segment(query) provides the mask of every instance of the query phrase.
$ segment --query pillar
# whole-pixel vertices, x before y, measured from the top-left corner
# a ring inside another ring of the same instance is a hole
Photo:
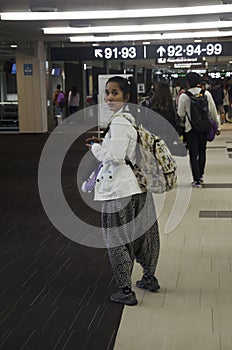
[[[16,54],[17,78],[18,104],[19,128],[19,133],[40,133],[48,131],[47,114],[47,103],[46,80],[46,70],[45,66],[46,56],[43,42],[36,42],[34,50],[34,55],[26,53],[20,52]]]

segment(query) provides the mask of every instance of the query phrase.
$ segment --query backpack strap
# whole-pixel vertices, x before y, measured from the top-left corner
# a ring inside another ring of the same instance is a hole
[[[186,90],[184,93],[191,98],[193,96],[194,96],[190,91]]]
[[[191,98],[192,97],[194,97],[195,95],[190,92],[189,90],[186,90],[184,93]],[[198,95],[196,95],[196,96],[200,96],[205,94],[205,90],[201,89]]]

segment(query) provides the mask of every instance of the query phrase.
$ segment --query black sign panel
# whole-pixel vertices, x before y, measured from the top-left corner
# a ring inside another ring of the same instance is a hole
[[[103,58],[107,60],[114,59],[124,60],[129,59],[143,59],[144,57],[144,49],[146,49],[142,46],[136,46],[130,45],[132,46],[120,46],[110,47],[112,46],[104,47],[99,47],[94,49],[93,53],[94,55],[94,59],[103,59]]]
[[[144,47],[142,46],[128,45],[130,46],[109,46],[87,47],[65,48],[51,48],[51,60],[109,60],[115,60],[138,59],[144,59]]]
[[[193,43],[189,44],[161,45],[152,45],[146,47],[147,54],[147,58],[174,58],[185,57],[190,58],[213,56],[226,56],[232,55],[232,46],[230,42],[213,42],[209,43]]]
[[[69,61],[88,60],[92,60],[93,58],[93,48],[91,47],[67,47],[63,48],[51,48],[51,60],[54,61]]]
[[[121,61],[131,59],[162,58],[176,58],[185,57],[189,58],[213,56],[227,56],[232,55],[232,46],[231,42],[213,42],[209,43],[198,43],[167,45],[140,45],[109,46],[87,47],[81,47],[51,48],[51,60],[63,60],[61,61],[70,60],[74,61],[77,60],[119,60]]]

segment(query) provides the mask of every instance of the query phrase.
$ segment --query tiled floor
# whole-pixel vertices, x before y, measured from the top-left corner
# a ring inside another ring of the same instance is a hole
[[[205,176],[205,185],[202,189],[193,188],[190,201],[184,217],[177,227],[169,234],[164,233],[164,227],[173,197],[173,193],[169,193],[159,220],[161,235],[161,252],[157,272],[161,285],[160,293],[153,293],[141,290],[134,286],[139,303],[136,307],[124,307],[122,318],[115,345],[114,350],[148,350],[152,349],[167,350],[232,350],[232,206],[232,160],[229,153],[232,139],[232,125],[224,124],[222,128],[222,133],[212,143],[208,143],[207,156],[207,164]],[[133,283],[141,276],[141,268],[136,264],[133,273]]]

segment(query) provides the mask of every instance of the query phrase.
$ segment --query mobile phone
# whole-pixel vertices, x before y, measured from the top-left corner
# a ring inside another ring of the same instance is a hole
[[[94,141],[89,141],[89,144],[92,145],[94,144]]]

